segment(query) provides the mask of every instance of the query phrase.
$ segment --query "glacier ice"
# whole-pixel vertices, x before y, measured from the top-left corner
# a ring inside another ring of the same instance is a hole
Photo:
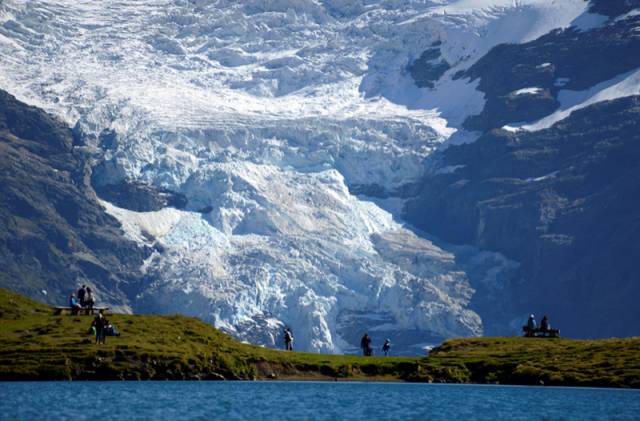
[[[379,337],[395,334],[394,341],[409,350],[436,337],[482,334],[482,318],[468,306],[474,293],[473,272],[459,258],[401,223],[402,188],[419,179],[425,171],[425,158],[453,137],[466,116],[480,112],[485,101],[474,83],[450,77],[500,42],[522,42],[569,23],[587,10],[585,1],[506,0],[408,1],[300,0],[151,0],[108,2],[81,0],[7,0],[0,4],[0,86],[24,101],[43,108],[70,123],[96,151],[96,180],[102,184],[133,180],[180,192],[189,199],[185,209],[166,208],[155,212],[135,212],[104,202],[105,209],[120,220],[127,235],[143,244],[159,246],[142,267],[150,283],[129,303],[134,310],[196,315],[246,340],[277,347],[283,323],[293,327],[297,349],[327,352],[353,352],[364,329]],[[440,43],[442,55],[452,66],[432,89],[418,89],[405,68],[433,43]],[[354,195],[357,191],[376,191],[376,198]],[[512,264],[496,260],[496,267]],[[108,148],[99,140],[109,137]]]

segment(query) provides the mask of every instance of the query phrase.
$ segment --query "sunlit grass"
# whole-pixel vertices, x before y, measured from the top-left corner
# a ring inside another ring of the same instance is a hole
[[[130,315],[115,314],[107,316],[121,330],[121,337],[108,337],[106,345],[96,345],[88,332],[92,316],[55,316],[50,308],[0,288],[0,379],[272,379],[393,380],[442,382],[640,387],[640,338],[585,340],[502,337],[452,339],[433,350],[428,358],[412,357],[366,357],[351,355],[330,355],[284,351],[243,344],[200,320],[184,316]]]

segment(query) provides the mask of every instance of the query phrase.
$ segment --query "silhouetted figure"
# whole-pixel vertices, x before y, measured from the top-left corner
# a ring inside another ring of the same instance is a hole
[[[366,332],[361,340],[361,347],[363,351],[363,355],[366,356],[372,356],[371,339]]]
[[[93,324],[96,330],[96,344],[105,343],[106,328],[109,323],[107,319],[105,318],[102,310],[101,309],[94,319]]]
[[[71,309],[71,314],[73,315],[77,315],[80,309],[82,308],[78,302],[74,294],[72,293],[69,298],[69,306]]]
[[[95,303],[95,299],[91,289],[92,288],[88,287],[86,288],[85,303],[85,308],[86,306],[88,310],[93,316],[93,307]]]
[[[527,327],[528,331],[527,332],[527,336],[534,336],[535,332],[537,328],[537,323],[536,323],[534,314],[531,314],[528,319],[527,323]]]
[[[387,356],[389,351],[390,351],[390,346],[391,344],[389,339],[386,339],[382,347],[382,351],[383,351],[385,356]]]
[[[549,332],[550,328],[551,328],[549,323],[548,318],[546,315],[544,315],[541,321],[540,326],[540,331],[545,333]]]
[[[86,286],[84,285],[82,285],[80,289],[77,292],[77,298],[81,307],[84,307],[85,305]]]
[[[285,327],[284,332],[285,349],[289,351],[293,350],[292,344],[293,340],[293,336],[289,327]]]

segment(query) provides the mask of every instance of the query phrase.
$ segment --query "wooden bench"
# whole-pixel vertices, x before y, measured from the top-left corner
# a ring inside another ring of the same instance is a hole
[[[560,329],[553,329],[541,330],[539,327],[532,330],[526,325],[521,328],[525,334],[524,337],[548,337],[553,338],[560,337]]]
[[[83,307],[78,309],[78,315],[85,314],[87,315],[96,313],[100,311],[106,312],[110,309],[107,307],[95,307],[95,305],[92,309],[88,307]],[[72,314],[72,307],[66,306],[55,306],[54,309],[54,314],[59,315],[67,314]]]

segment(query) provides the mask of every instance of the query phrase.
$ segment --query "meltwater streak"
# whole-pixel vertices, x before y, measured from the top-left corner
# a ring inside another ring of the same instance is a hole
[[[152,419],[295,419],[332,420],[351,419],[490,420],[560,420],[601,420],[605,419],[624,420],[638,419],[640,412],[640,390],[539,387],[373,383],[269,382],[1,382],[0,387],[0,419],[101,419],[105,420]]]

